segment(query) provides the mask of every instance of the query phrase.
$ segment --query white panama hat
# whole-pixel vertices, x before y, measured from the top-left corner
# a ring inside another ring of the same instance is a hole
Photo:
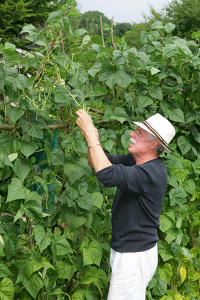
[[[158,113],[157,113],[146,120],[141,123],[142,122],[132,122],[135,124],[148,132],[157,138],[161,144],[167,152],[172,152],[172,151],[168,145],[171,141],[175,135],[175,129],[173,125],[164,117]]]

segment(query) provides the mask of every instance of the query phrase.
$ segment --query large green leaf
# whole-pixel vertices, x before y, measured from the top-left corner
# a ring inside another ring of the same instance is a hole
[[[55,101],[56,103],[60,103],[67,104],[65,103],[69,102],[69,96],[64,86],[62,85],[58,86],[57,85],[54,91]]]
[[[23,181],[24,181],[24,180],[27,176],[31,170],[29,163],[25,160],[18,158],[15,162],[14,167],[14,171],[17,176]]]
[[[4,277],[8,277],[8,276],[12,275],[12,273],[6,264],[2,263],[0,263],[0,278]]]
[[[41,253],[51,244],[51,242],[46,232],[45,231],[44,227],[40,225],[36,225],[34,228],[34,235],[36,242],[37,242]]]
[[[129,85],[131,83],[131,79],[129,75],[126,72],[122,71],[118,71],[114,73],[111,73],[111,74],[106,81],[106,83],[110,89],[113,89],[116,83],[117,84],[119,85],[119,87],[126,89]]]
[[[64,165],[65,161],[65,159],[64,152],[62,150],[58,149],[54,149],[51,153],[52,164],[55,165]]]
[[[37,144],[31,141],[29,143],[27,142],[23,142],[21,145],[21,149],[20,149],[23,155],[25,155],[27,159],[31,154],[35,153],[35,152],[38,148]]]
[[[77,270],[77,269],[76,265],[69,264],[64,261],[57,261],[56,264],[55,269],[58,273],[59,274],[59,278],[64,279],[68,279],[69,282],[72,278],[74,274]]]
[[[89,270],[84,273],[81,279],[81,283],[84,284],[92,284],[92,283],[97,286],[98,290],[101,287],[106,287],[108,282],[108,281],[107,277],[105,273],[102,269],[98,269],[95,267],[91,267]]]
[[[191,148],[193,146],[189,143],[188,139],[184,136],[179,136],[177,139],[177,143],[183,155],[187,153]]]
[[[51,247],[53,254],[59,256],[63,256],[68,254],[72,252],[72,250],[69,243],[64,236],[56,236],[55,239],[51,245]]]
[[[169,192],[170,202],[170,204],[173,208],[173,206],[183,204],[187,202],[187,195],[183,188],[181,187],[177,187],[179,188],[173,189]]]
[[[166,232],[172,225],[172,221],[167,217],[165,215],[161,215],[160,218],[160,229],[162,232]]]
[[[78,166],[78,165],[70,163],[68,163],[64,165],[64,171],[65,173],[68,177],[68,179],[72,185],[75,181],[79,180],[85,173],[85,170],[83,168]]]
[[[97,241],[95,241],[95,240],[91,242],[87,248],[83,248],[83,261],[84,265],[96,264],[96,265],[100,266],[101,261],[102,257],[102,248],[101,244]]]
[[[149,89],[149,94],[151,97],[151,98],[160,100],[161,102],[163,98],[163,93],[161,88],[158,86],[152,86],[150,90]]]
[[[13,178],[11,184],[9,184],[8,189],[7,203],[8,202],[13,201],[19,199],[25,199],[26,197],[26,190],[23,186],[21,180],[16,178]]]
[[[8,117],[11,123],[14,124],[15,124],[17,120],[18,120],[24,115],[25,111],[21,109],[17,108],[18,109],[14,108],[9,109],[7,111]]]
[[[84,216],[79,215],[74,213],[69,209],[71,208],[66,208],[68,209],[63,210],[61,215],[62,217],[63,222],[67,223],[70,227],[71,228],[76,228],[81,226],[86,223],[86,217]]]
[[[4,278],[0,283],[0,298],[3,300],[12,300],[14,296],[14,286],[13,282],[9,279],[8,278]]]
[[[144,108],[148,107],[148,106],[153,104],[153,101],[150,97],[146,96],[138,96],[138,105],[140,108]]]
[[[36,274],[34,274],[29,278],[24,278],[23,283],[23,284],[26,289],[31,295],[34,298],[32,299],[36,299],[38,294],[40,290],[43,286],[44,284],[42,279],[40,275],[35,273]]]
[[[98,72],[102,69],[102,64],[100,63],[95,63],[88,71],[89,75],[92,75],[90,76],[95,77]]]
[[[29,218],[32,220],[37,219],[41,219],[43,218],[42,209],[42,199],[40,195],[36,192],[30,192],[30,190],[27,194],[24,205],[24,211],[28,218]]]

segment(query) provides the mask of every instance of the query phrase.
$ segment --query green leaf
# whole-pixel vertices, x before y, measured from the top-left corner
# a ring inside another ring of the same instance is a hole
[[[118,71],[114,73],[112,73],[109,75],[107,81],[106,79],[106,83],[110,89],[113,89],[116,83],[117,84],[119,85],[119,87],[126,89],[129,85],[131,83],[131,79],[129,75],[126,72],[122,71]]]
[[[8,158],[10,162],[14,162],[12,161],[16,160],[17,156],[18,158],[18,153],[13,153],[9,155],[8,154]]]
[[[183,155],[184,155],[190,150],[192,146],[189,142],[185,136],[180,136],[177,138],[177,142],[178,146],[180,149]]]
[[[50,13],[49,13],[48,17],[46,21],[47,24],[51,24],[52,22],[52,24],[57,23],[59,23],[61,19],[62,18],[61,13],[60,11],[54,11]]]
[[[37,125],[33,126],[28,130],[27,134],[32,137],[35,138],[39,139],[43,139],[43,132],[41,127],[39,126],[35,126]]]
[[[84,36],[82,40],[81,47],[85,46],[90,42],[91,38],[89,35],[85,35],[87,36]]]
[[[18,158],[15,162],[14,167],[14,169],[13,167],[15,173],[22,181],[23,182],[24,180],[30,172],[31,170],[31,169],[27,161],[20,158]]]
[[[37,219],[41,219],[43,218],[42,209],[42,199],[40,195],[36,192],[28,192],[25,200],[24,207],[24,211],[28,218],[29,218],[32,220]]]
[[[88,265],[95,264],[99,266],[100,266],[101,261],[102,257],[102,249],[101,244],[97,241],[93,240],[89,245],[88,248],[83,248],[83,261],[84,265]]]
[[[65,161],[65,159],[64,152],[62,150],[58,149],[54,149],[51,153],[52,164],[55,165],[64,165]]]
[[[7,111],[7,114],[9,119],[12,124],[15,124],[17,120],[18,120],[23,116],[25,112],[24,110],[11,108],[12,109],[8,109]]]
[[[173,258],[173,257],[170,251],[167,246],[167,243],[163,241],[159,241],[158,244],[159,254],[164,262],[165,262]]]
[[[81,289],[77,289],[73,294],[72,296],[72,300],[86,300],[85,295],[85,290]]]
[[[9,276],[14,274],[9,270],[9,269],[6,264],[2,263],[0,263],[0,278],[4,277],[8,277]]]
[[[40,290],[43,286],[43,281],[40,275],[38,274],[34,274],[29,278],[24,278],[23,281],[23,285],[29,293],[30,293],[33,298],[33,299],[37,299],[37,296]]]
[[[64,170],[65,174],[68,176],[68,179],[72,185],[75,181],[76,181],[80,179],[85,173],[84,169],[81,167],[77,165],[69,163],[68,163],[64,165]]]
[[[160,33],[157,31],[151,31],[148,35],[148,37],[149,41],[154,42],[158,40],[159,40],[160,36]]]
[[[103,287],[107,287],[108,280],[106,275],[104,271],[102,269],[98,269],[95,267],[91,267],[90,269],[83,274],[81,281],[82,284],[90,284],[94,283],[93,284],[98,287],[96,288]]]
[[[69,243],[64,236],[56,236],[54,241],[51,246],[52,252],[55,254],[53,255],[59,256],[63,256],[68,254],[72,252],[72,250]]]
[[[179,188],[173,189],[169,192],[170,204],[170,206],[173,207],[173,206],[183,204],[187,202],[187,195],[182,187],[177,187]]]
[[[29,25],[24,26],[21,32],[20,33],[20,34],[25,33],[32,33],[30,34],[35,33],[36,29],[37,31],[36,27],[31,24]]]
[[[153,99],[157,99],[161,101],[163,100],[163,96],[162,89],[158,86],[152,86],[149,92],[149,94]]]
[[[40,225],[36,225],[34,228],[34,235],[36,242],[37,242],[41,253],[51,244],[51,242],[45,231],[44,227]]]
[[[190,194],[193,195],[193,193],[196,187],[195,182],[191,179],[186,179],[183,183],[184,190]]]
[[[102,143],[104,149],[108,151],[109,152],[111,152],[112,148],[113,148],[114,144],[113,140],[109,139],[107,140],[106,141]]]
[[[100,209],[102,208],[103,201],[103,197],[102,193],[98,192],[94,192],[89,194],[91,196],[89,196],[94,206]]]
[[[179,108],[172,108],[170,111],[169,115],[169,119],[176,122],[185,122],[183,111]]]
[[[165,239],[169,245],[170,244],[171,244],[172,241],[176,240],[177,237],[179,232],[177,228],[170,228],[167,232],[167,234]]]
[[[160,72],[160,70],[154,67],[153,67],[150,69],[151,75],[154,75]]]
[[[77,30],[74,32],[74,37],[77,37],[75,38],[80,37],[86,33],[87,33],[87,30],[86,30],[82,28]]]
[[[29,143],[25,142],[24,141],[21,145],[21,149],[20,149],[23,155],[25,155],[27,159],[31,154],[35,153],[38,148],[37,144],[31,141]]]
[[[103,197],[101,193],[97,192],[92,192],[94,193],[87,193],[83,195],[83,196],[78,199],[77,203],[80,208],[87,210],[91,210],[93,206],[95,206],[101,209],[103,201]]]
[[[14,297],[14,287],[13,283],[10,279],[6,278],[4,278],[0,283],[0,299],[5,300],[12,300]]]
[[[172,33],[176,26],[175,25],[171,23],[167,23],[164,27],[165,32],[169,34]]]
[[[67,263],[63,261],[57,261],[56,263],[55,270],[58,272],[60,280],[61,279],[68,279],[69,282],[72,278],[74,274],[77,270],[77,269],[76,265],[72,265]]]
[[[152,291],[155,296],[162,296],[166,293],[167,289],[167,282],[164,280],[160,279],[154,287]]]
[[[94,86],[94,95],[97,97],[107,94],[108,91],[107,91],[106,87],[99,84],[98,84]]]
[[[58,87],[57,85],[54,91],[55,102],[57,103],[61,103],[65,104],[69,102],[69,96],[64,86],[63,85],[59,85]]]
[[[153,104],[153,101],[150,97],[146,96],[138,96],[138,106],[141,108],[146,108],[148,106]]]
[[[172,225],[172,223],[170,219],[164,215],[161,215],[160,218],[160,227],[159,227],[162,232],[166,232]]]
[[[21,180],[20,180],[16,178],[12,178],[12,180],[11,184],[8,185],[8,191],[7,202],[10,202],[19,199],[25,199],[26,197],[26,190],[23,186]]]
[[[151,26],[151,28],[152,30],[157,29],[155,30],[159,29],[163,29],[163,25],[161,21],[158,21],[154,22]]]
[[[97,62],[98,63],[96,63],[88,70],[88,74],[94,78],[98,72],[102,69],[102,64]]]
[[[64,223],[65,222],[72,228],[77,228],[81,226],[86,223],[86,217],[82,216],[80,216],[74,213],[68,208],[67,210],[63,211],[62,215],[62,219]]]
[[[167,263],[166,263],[160,268],[159,269],[159,274],[161,279],[164,280],[165,280],[169,285],[173,274],[173,269],[171,264]]]

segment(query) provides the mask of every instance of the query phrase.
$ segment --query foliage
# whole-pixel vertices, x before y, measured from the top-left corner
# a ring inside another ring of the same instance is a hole
[[[190,39],[192,35],[193,32],[199,30],[200,26],[200,0],[173,0],[166,9],[166,14],[169,20],[175,24],[176,24],[175,33],[179,36],[184,37]]]
[[[137,23],[132,25],[131,30],[127,31],[124,36],[126,42],[130,47],[134,47],[138,49],[140,49],[142,45],[140,38],[140,36],[142,31],[146,31],[150,30],[150,25],[146,22],[140,22],[142,23]]]
[[[159,111],[176,125],[177,136],[171,146],[174,150],[173,154],[164,153],[163,159],[169,169],[169,183],[160,221],[159,262],[158,270],[148,288],[147,299],[199,299],[200,264],[199,205],[200,192],[199,188],[200,158],[198,154],[200,118],[200,94],[199,83],[200,61],[198,44],[170,35],[175,25],[158,22],[152,24],[150,31],[143,32],[141,37],[142,49],[127,48],[123,40],[116,41],[117,51],[107,46],[102,48],[100,39],[95,42],[83,28],[73,31],[69,19],[66,15],[67,7],[63,6],[59,11],[50,13],[45,27],[39,30],[32,25],[25,26],[21,32],[27,34],[26,39],[35,45],[35,50],[19,54],[14,44],[8,43],[0,44],[0,87],[1,91],[0,120],[0,128],[8,129],[0,132],[0,203],[1,207],[0,220],[0,298],[7,299],[37,299],[48,299],[97,300],[106,298],[110,273],[109,260],[109,243],[111,232],[110,218],[112,201],[115,189],[104,189],[96,179],[93,172],[87,164],[86,156],[87,148],[83,138],[76,126],[75,111],[79,108],[89,109],[100,135],[102,145],[105,150],[114,154],[127,153],[131,120],[142,120]],[[55,142],[57,132],[51,129],[62,123],[64,128],[59,128],[57,144]],[[75,8],[71,13],[76,14]]]
[[[0,8],[0,35],[4,42],[6,41],[13,42],[13,41],[19,44],[19,40],[16,39],[25,24],[38,24],[43,25],[50,12],[56,10],[60,6],[65,3],[65,0],[47,0],[49,1],[43,0],[22,0],[24,1],[18,0],[5,0],[1,1]]]
[[[107,25],[110,26],[110,19],[108,18],[102,13],[98,11],[89,11],[82,14],[81,13],[79,24],[79,28],[84,28],[92,35],[100,34],[101,33],[100,28],[100,16],[102,17],[102,21],[103,25]]]
[[[124,36],[126,32],[130,30],[132,26],[130,25],[132,24],[128,23],[124,22],[125,23],[119,23],[115,24],[114,28],[115,34],[116,35],[119,37],[120,37]]]

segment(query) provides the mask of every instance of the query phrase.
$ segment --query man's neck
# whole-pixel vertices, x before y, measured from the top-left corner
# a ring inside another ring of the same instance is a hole
[[[145,163],[151,160],[158,158],[158,156],[154,154],[152,155],[144,155],[141,157],[134,157],[135,160],[137,165],[140,165]]]

